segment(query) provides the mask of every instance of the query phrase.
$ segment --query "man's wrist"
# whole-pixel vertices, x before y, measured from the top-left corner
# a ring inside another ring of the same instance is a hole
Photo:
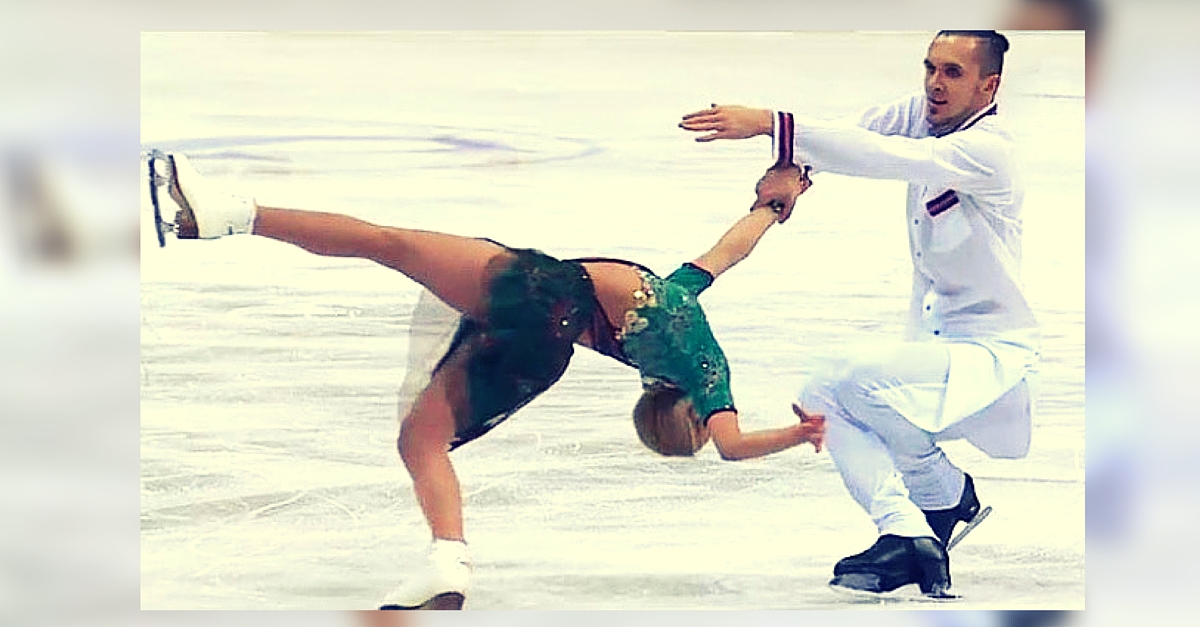
[[[758,134],[773,137],[775,132],[775,126],[776,112],[770,109],[761,109],[761,115],[759,127],[760,133]]]

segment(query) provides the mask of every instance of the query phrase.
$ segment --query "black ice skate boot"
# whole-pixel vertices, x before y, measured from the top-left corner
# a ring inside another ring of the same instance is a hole
[[[930,537],[909,538],[887,534],[880,537],[872,547],[862,553],[845,558],[837,563],[834,570],[835,577],[829,584],[834,587],[856,592],[883,594],[910,584],[917,584],[925,596],[940,599],[957,598],[949,593],[950,583],[948,554],[938,541]]]
[[[834,567],[834,576],[855,572],[862,572],[873,567],[873,565],[895,562],[898,556],[907,553],[907,538],[890,534],[886,534],[879,537],[875,543],[864,552],[843,558]]]
[[[948,509],[934,510],[922,510],[928,523],[941,543],[948,549],[959,541],[990,513],[990,507],[982,510],[975,491],[972,477],[964,472],[965,478],[964,487],[957,506]],[[961,521],[969,524],[951,544],[951,537],[955,527]]]

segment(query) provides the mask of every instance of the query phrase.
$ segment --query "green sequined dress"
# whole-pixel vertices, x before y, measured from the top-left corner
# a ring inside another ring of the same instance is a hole
[[[692,400],[699,416],[706,421],[715,412],[734,409],[730,385],[730,371],[724,354],[713,335],[697,298],[713,281],[712,274],[688,262],[664,279],[644,270],[640,270],[644,287],[635,294],[637,308],[626,313],[624,324],[617,334],[625,353],[641,373],[644,386],[668,384],[681,388]]]

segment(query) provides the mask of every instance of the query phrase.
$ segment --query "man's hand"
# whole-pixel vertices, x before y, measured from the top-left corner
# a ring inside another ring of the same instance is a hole
[[[800,423],[799,428],[801,432],[802,440],[813,444],[817,453],[821,452],[823,446],[825,431],[825,416],[821,414],[809,414],[793,402],[792,407],[793,411],[800,419]]]
[[[804,193],[811,185],[811,181],[808,176],[808,166],[800,167],[793,165],[771,166],[758,182],[755,189],[757,198],[753,206],[752,211],[761,207],[769,207],[777,213],[777,223],[783,223],[790,217],[798,196]]]
[[[697,137],[695,141],[706,142],[718,139],[743,139],[761,135],[769,135],[773,132],[774,124],[772,111],[768,109],[758,109],[735,105],[719,105],[713,104],[710,108],[685,115],[679,125],[683,129],[697,132],[714,131],[710,134]]]

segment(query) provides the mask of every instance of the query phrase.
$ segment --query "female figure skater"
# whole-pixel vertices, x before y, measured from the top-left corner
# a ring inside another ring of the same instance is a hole
[[[633,412],[637,434],[648,447],[664,455],[691,456],[711,438],[723,459],[736,460],[760,457],[810,441],[819,452],[824,432],[823,416],[810,416],[793,407],[801,422],[782,428],[742,433],[729,385],[729,367],[696,299],[722,273],[746,257],[773,223],[786,221],[797,198],[810,184],[805,173],[793,165],[771,168],[758,185],[775,191],[760,196],[786,199],[773,205],[758,203],[706,253],[663,279],[634,262],[602,258],[559,260],[535,250],[509,248],[491,240],[375,225],[344,215],[258,206],[252,198],[232,196],[202,177],[183,155],[154,152],[150,158],[150,188],[160,232],[173,231],[179,239],[210,239],[244,232],[290,243],[319,255],[369,259],[414,279],[456,313],[457,328],[448,346],[425,373],[408,372],[420,391],[401,421],[398,448],[433,536],[426,572],[390,593],[380,609],[460,609],[464,600],[471,567],[464,538],[460,488],[448,453],[490,430],[555,383],[566,369],[577,343],[639,369],[645,389]],[[161,221],[159,188],[163,186],[179,208],[173,225]]]

